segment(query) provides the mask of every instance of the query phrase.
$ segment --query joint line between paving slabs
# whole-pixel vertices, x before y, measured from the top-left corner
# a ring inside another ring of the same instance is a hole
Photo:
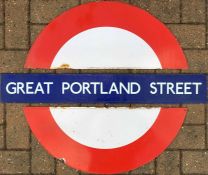
[[[183,3],[182,5],[182,0],[180,0],[179,8],[180,10],[180,25],[182,22],[182,9]]]
[[[5,24],[5,0],[1,1],[3,2],[3,48],[4,50],[6,45],[5,42],[6,42],[5,39],[6,30],[5,27],[6,29]]]
[[[179,164],[180,174],[183,175],[183,171],[182,168],[183,164],[182,157],[182,150],[179,150]]]
[[[157,173],[157,169],[158,163],[157,162],[157,158],[155,158],[154,163],[154,174],[156,175]]]
[[[27,0],[29,1],[28,4],[28,24],[27,22],[28,28],[28,47],[30,50],[31,47],[31,43],[32,45],[31,40],[31,20],[30,22],[31,18],[31,0]],[[28,73],[31,73],[33,71],[30,69],[29,68]]]
[[[206,31],[205,35],[206,39],[205,37],[206,44],[205,42],[205,47],[208,48],[207,46],[208,44],[208,31],[207,27],[208,23],[207,24],[208,16],[208,0],[206,0],[205,3],[205,26],[206,24],[205,29],[205,33]]]
[[[205,104],[205,148],[208,149],[208,104]],[[206,80],[207,78],[207,88],[208,86],[208,74]],[[208,88],[207,90],[207,100],[208,98]],[[207,0],[206,2],[208,2]]]

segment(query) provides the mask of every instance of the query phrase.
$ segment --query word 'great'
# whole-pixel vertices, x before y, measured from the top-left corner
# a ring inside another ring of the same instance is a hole
[[[130,94],[134,95],[139,93],[143,90],[142,89],[141,85],[137,82],[130,82],[126,83],[118,82],[117,83],[113,82],[109,85],[111,86],[106,87],[103,82],[71,82],[73,83],[66,82],[62,82],[61,85],[60,93],[63,95],[68,93],[77,94],[103,94],[101,95],[110,94]],[[148,87],[143,87],[148,89],[150,94],[154,95],[155,94],[187,94],[185,95],[194,94],[198,94],[199,92],[199,88],[202,83],[200,82],[178,82],[174,83],[170,82],[151,82]],[[52,93],[51,90],[51,86],[53,86],[55,82],[9,82],[6,86],[6,90],[8,94],[48,94]]]

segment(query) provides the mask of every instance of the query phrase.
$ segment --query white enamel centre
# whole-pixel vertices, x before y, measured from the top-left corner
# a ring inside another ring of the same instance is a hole
[[[131,69],[162,69],[159,59],[151,47],[141,38],[133,33],[123,29],[114,27],[97,27],[82,32],[78,34],[66,42],[58,52],[55,57],[51,65],[51,69],[60,68],[67,64],[69,68],[78,69],[97,69],[101,68],[116,69],[122,69],[126,68]]]
[[[50,107],[50,110],[55,121],[62,131],[68,136],[79,143],[90,147],[104,149],[117,148],[128,144],[133,142],[145,134],[151,127],[154,123],[157,118],[161,108],[138,108],[116,107],[105,108],[85,107],[69,107],[65,108],[57,107]]]

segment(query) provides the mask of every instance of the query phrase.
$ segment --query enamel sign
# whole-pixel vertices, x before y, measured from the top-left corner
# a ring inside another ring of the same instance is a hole
[[[55,157],[62,160],[71,167],[88,173],[107,174],[122,173],[139,167],[151,161],[164,151],[173,140],[181,127],[187,112],[187,108],[172,108],[158,107],[160,104],[174,104],[207,103],[207,75],[203,74],[100,74],[0,74],[0,87],[1,91],[0,102],[27,103],[38,103],[57,104],[57,107],[24,107],[24,113],[33,133],[46,150]],[[142,9],[124,3],[104,1],[89,3],[70,9],[53,20],[41,33],[34,43],[26,59],[25,68],[36,69],[40,68],[45,69],[187,69],[188,65],[185,57],[176,39],[162,23]],[[129,107],[130,104],[153,104],[157,107]],[[82,107],[71,107],[71,104],[82,104]],[[128,107],[115,107],[114,104],[123,104]],[[110,107],[96,107],[97,104],[107,105]],[[68,107],[59,107],[59,104],[64,104]]]

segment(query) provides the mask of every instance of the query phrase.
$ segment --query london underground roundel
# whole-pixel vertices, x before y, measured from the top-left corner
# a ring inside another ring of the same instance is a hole
[[[164,25],[152,16],[143,10],[124,3],[103,1],[85,4],[74,8],[65,12],[50,23],[41,33],[33,45],[26,61],[25,68],[36,68],[55,69],[60,68],[83,69],[101,69],[105,68],[112,69],[186,69],[188,66],[182,50],[175,38]],[[101,107],[25,107],[24,112],[31,129],[39,141],[45,148],[50,153],[55,157],[63,160],[68,165],[76,169],[91,173],[108,174],[120,173],[134,169],[143,165],[151,161],[164,151],[173,140],[178,132],[182,124],[186,114],[186,108],[163,108],[159,107],[155,108]]]

